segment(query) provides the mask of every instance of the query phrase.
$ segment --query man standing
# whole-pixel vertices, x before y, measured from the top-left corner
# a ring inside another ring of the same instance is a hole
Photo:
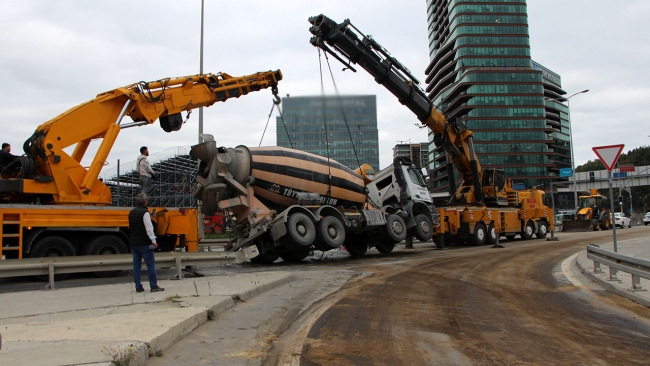
[[[158,247],[150,215],[147,207],[148,201],[146,194],[141,193],[136,196],[136,207],[129,212],[129,218],[130,245],[133,259],[133,276],[136,288],[136,292],[143,292],[144,288],[141,282],[141,263],[144,258],[147,269],[148,278],[150,286],[152,292],[164,291],[164,288],[158,287],[157,282],[155,264],[154,250]]]
[[[141,192],[146,195],[149,194],[150,186],[151,188],[152,177],[155,177],[155,173],[150,166],[150,164],[147,157],[149,156],[148,148],[145,146],[141,146],[140,151],[141,155],[137,158],[137,170],[140,176],[141,188]]]
[[[19,157],[11,154],[10,152],[11,150],[11,145],[7,143],[2,143],[2,148],[0,151],[0,171],[2,170],[12,162]]]

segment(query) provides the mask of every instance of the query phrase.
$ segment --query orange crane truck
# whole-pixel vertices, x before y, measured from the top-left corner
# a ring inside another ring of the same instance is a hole
[[[283,78],[279,70],[237,77],[225,73],[192,75],[149,82],[139,82],[102,93],[92,100],[74,107],[38,127],[34,133],[24,144],[25,155],[17,159],[1,172],[0,187],[1,253],[3,259],[31,257],[115,254],[128,252],[128,214],[131,207],[113,207],[110,189],[97,178],[119,133],[126,128],[149,125],[158,120],[162,129],[167,132],[178,131],[184,122],[182,112],[190,113],[194,108],[205,107],[270,87],[277,101],[277,83]],[[184,245],[188,251],[197,251],[200,234],[197,209],[150,208],[161,250],[170,250]],[[80,164],[93,139],[102,139],[88,169]],[[131,117],[131,123],[121,123],[125,116]],[[72,146],[74,150],[69,155],[64,149]]]
[[[399,101],[413,112],[421,122],[433,132],[435,145],[444,149],[449,163],[453,163],[463,180],[457,190],[451,164],[447,164],[451,199],[448,207],[436,209],[441,223],[436,230],[435,242],[443,247],[445,242],[456,243],[468,242],[478,245],[496,242],[497,235],[503,235],[510,239],[519,234],[523,239],[530,239],[535,235],[539,238],[545,237],[548,231],[554,229],[553,210],[550,198],[545,192],[534,188],[526,191],[515,191],[503,169],[482,168],[474,151],[473,134],[458,118],[449,120],[439,111],[421,88],[418,81],[411,72],[370,36],[363,34],[347,20],[339,24],[322,14],[309,19],[312,36],[310,43],[343,63],[347,69],[356,72],[353,64],[357,64],[375,78],[376,82],[382,85],[397,97]]]

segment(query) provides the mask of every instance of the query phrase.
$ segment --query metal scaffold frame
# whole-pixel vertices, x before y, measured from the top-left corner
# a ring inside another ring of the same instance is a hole
[[[197,162],[189,157],[189,147],[181,146],[164,150],[148,157],[152,168],[156,173],[157,177],[153,180],[151,190],[149,194],[149,207],[197,207],[197,200],[190,193],[191,187],[195,179],[197,167]],[[136,170],[136,160],[125,163],[119,163],[119,167],[105,170],[101,175],[105,183],[111,190],[113,205],[131,207],[135,205],[135,197],[141,190],[139,179],[139,175]]]

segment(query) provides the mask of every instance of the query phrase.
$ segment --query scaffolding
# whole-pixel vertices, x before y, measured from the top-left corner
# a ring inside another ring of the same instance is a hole
[[[189,154],[190,146],[178,146],[149,155],[150,163],[157,176],[152,182],[152,186],[149,195],[149,207],[197,207],[197,200],[191,196],[190,191],[196,176],[197,166],[197,160],[192,160]],[[123,163],[118,161],[116,167],[103,170],[100,176],[111,191],[113,205],[131,207],[135,206],[135,197],[141,190],[139,175],[136,170],[136,160]]]

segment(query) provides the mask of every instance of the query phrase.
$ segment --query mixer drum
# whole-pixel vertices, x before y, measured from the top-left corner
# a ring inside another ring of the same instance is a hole
[[[266,205],[270,208],[278,210],[298,203],[297,194],[301,192],[313,192],[321,195],[321,203],[337,207],[350,208],[355,207],[360,209],[366,199],[366,191],[362,177],[347,167],[334,160],[305,152],[281,147],[261,147],[247,148],[239,145],[232,154],[236,152],[240,167],[246,169],[242,158],[245,154],[244,149],[250,154],[250,175],[255,178],[255,195]]]

